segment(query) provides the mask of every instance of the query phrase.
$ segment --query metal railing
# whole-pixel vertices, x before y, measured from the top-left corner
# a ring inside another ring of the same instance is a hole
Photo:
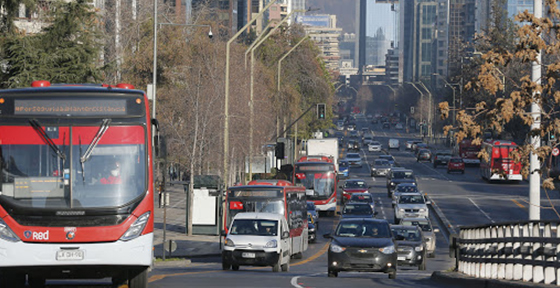
[[[536,283],[555,284],[560,287],[560,234],[557,229],[559,221],[526,221],[524,222],[494,223],[487,225],[460,227],[459,235],[450,235],[450,256],[456,258],[456,267],[458,271],[470,276],[478,278],[510,280],[516,280]]]

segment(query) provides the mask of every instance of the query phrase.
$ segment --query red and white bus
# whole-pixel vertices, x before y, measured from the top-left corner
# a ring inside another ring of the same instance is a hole
[[[466,164],[476,164],[476,165],[480,164],[480,160],[478,157],[478,153],[479,153],[481,149],[481,145],[473,144],[471,139],[463,139],[459,144],[459,156],[464,160],[462,161]]]
[[[224,216],[224,229],[227,235],[227,230],[236,214],[243,212],[259,212],[281,214],[285,216],[290,230],[290,237],[292,250],[291,254],[297,258],[301,258],[303,252],[307,250],[308,246],[307,201],[304,188],[293,186],[291,182],[284,180],[256,180],[248,183],[248,185],[230,187],[227,192],[226,199],[226,212]]]
[[[299,159],[298,162],[294,164],[294,175],[293,177],[294,185],[299,186],[304,186],[307,193],[307,199],[313,202],[319,211],[325,211],[332,215],[335,213],[337,204],[337,178],[337,174],[335,166],[331,158],[324,156],[304,156]]]
[[[43,287],[47,279],[74,278],[90,279],[111,277],[115,285],[128,284],[128,287],[147,287],[147,270],[152,265],[154,204],[152,170],[151,122],[146,94],[127,84],[111,85],[52,85],[46,81],[34,81],[31,88],[0,90],[0,287],[24,287],[27,279],[31,287]]]
[[[481,177],[487,180],[511,180],[520,181],[522,180],[521,169],[522,168],[521,163],[514,161],[509,154],[517,148],[517,146],[513,141],[494,140],[482,143],[482,148],[487,152],[489,156],[488,160],[482,159],[480,165],[480,171]]]

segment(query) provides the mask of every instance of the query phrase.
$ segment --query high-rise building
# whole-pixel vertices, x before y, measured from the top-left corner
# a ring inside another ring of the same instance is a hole
[[[366,37],[366,65],[383,66],[385,65],[385,56],[387,52],[391,47],[391,40],[387,39],[382,28],[378,27],[377,33],[372,37]]]
[[[339,39],[341,35],[342,29],[336,26],[336,15],[322,14],[324,15],[301,15],[296,18],[296,22],[303,25],[306,32],[317,45],[321,52],[321,56],[327,69],[332,72],[339,72],[340,64]]]

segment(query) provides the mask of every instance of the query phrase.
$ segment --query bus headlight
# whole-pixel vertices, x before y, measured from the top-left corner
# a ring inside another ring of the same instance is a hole
[[[146,212],[137,219],[125,233],[120,239],[120,240],[127,241],[133,239],[137,237],[141,234],[149,220],[150,216],[150,212]]]
[[[0,219],[0,239],[3,239],[12,242],[16,242],[20,241],[19,237],[12,231],[2,219]]]

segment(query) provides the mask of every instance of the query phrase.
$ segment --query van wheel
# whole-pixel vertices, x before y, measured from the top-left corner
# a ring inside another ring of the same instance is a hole
[[[329,270],[328,273],[328,277],[338,277],[338,273],[337,271]]]
[[[290,260],[288,259],[287,263],[282,265],[281,264],[281,268],[282,272],[288,272],[290,267]]]
[[[395,271],[390,272],[388,276],[389,279],[396,279],[397,273],[396,269]]]
[[[222,261],[222,270],[229,270],[231,268],[231,264],[224,261]]]
[[[9,274],[4,271],[0,275],[0,287],[10,287],[21,288],[25,287],[26,278],[24,273],[9,273]]]
[[[278,260],[272,267],[272,271],[275,272],[279,272],[281,268],[282,254],[282,250],[279,254],[279,256]]]
[[[240,266],[238,265],[232,265],[231,267],[233,271],[238,271]]]
[[[303,256],[302,252],[301,252],[294,254],[293,258],[296,259],[302,259],[303,257]]]

